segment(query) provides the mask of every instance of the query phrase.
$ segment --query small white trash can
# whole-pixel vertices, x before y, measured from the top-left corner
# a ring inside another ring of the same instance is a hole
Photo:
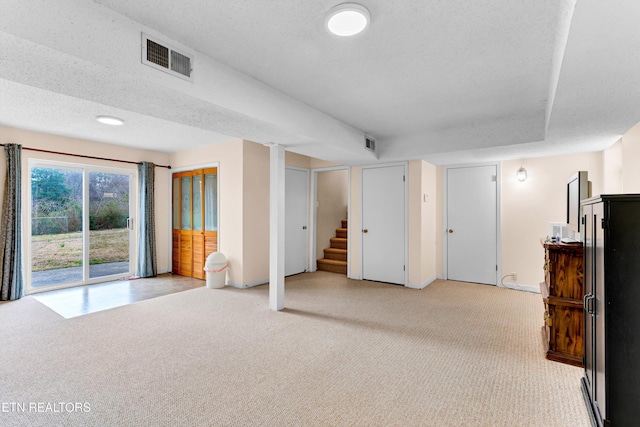
[[[221,288],[225,287],[226,271],[228,267],[228,262],[226,256],[219,252],[213,252],[206,259],[204,270],[206,273],[206,286],[209,288]]]

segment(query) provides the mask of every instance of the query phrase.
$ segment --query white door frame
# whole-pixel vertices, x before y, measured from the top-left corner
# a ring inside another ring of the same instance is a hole
[[[489,162],[487,163],[479,163],[467,164],[449,165],[444,167],[443,216],[443,229],[441,229],[443,245],[443,274],[445,279],[448,279],[448,253],[447,234],[448,226],[447,222],[448,218],[448,170],[466,167],[469,168],[473,167],[492,166],[496,167],[497,184],[496,187],[496,220],[497,224],[496,229],[496,261],[497,265],[496,278],[496,285],[499,286],[502,275],[501,240],[501,212],[500,208],[501,204],[501,162]]]
[[[404,272],[404,281],[403,286],[407,287],[408,283],[408,274],[409,270],[408,255],[408,187],[408,161],[403,162],[394,162],[371,165],[366,165],[361,167],[360,176],[360,224],[363,225],[363,216],[364,196],[363,192],[364,184],[364,170],[369,169],[389,167],[402,166],[404,173],[404,199],[405,203],[404,210],[404,262],[405,267]],[[364,253],[363,244],[363,235],[362,230],[358,230],[360,245],[360,266],[359,277],[363,278]]]
[[[89,237],[88,233],[89,223],[89,211],[88,207],[89,189],[89,174],[93,172],[114,173],[129,176],[129,217],[133,219],[129,237],[129,270],[128,274],[134,274],[137,263],[137,227],[139,215],[138,208],[139,194],[137,170],[110,166],[96,165],[89,163],[81,163],[69,162],[47,159],[29,158],[27,162],[26,198],[22,199],[23,215],[22,219],[26,233],[26,247],[24,251],[25,263],[23,267],[25,279],[25,294],[29,295],[42,292],[101,283],[114,280],[126,273],[120,273],[113,275],[89,278],[89,255],[86,250],[89,246]],[[82,256],[83,266],[82,280],[37,288],[32,286],[32,204],[31,181],[32,169],[37,167],[66,168],[81,171],[83,176],[82,215],[82,240],[83,252]]]
[[[310,205],[309,200],[310,202],[309,180],[310,176],[309,169],[305,168],[298,167],[292,166],[285,166],[285,187],[286,185],[286,170],[288,169],[306,173],[306,190],[305,194],[306,200],[305,202],[307,226],[305,247],[309,248],[310,232],[309,221]],[[309,268],[310,263],[309,250],[307,250],[307,254],[305,266],[305,272],[311,271]],[[286,246],[285,248],[285,263],[286,261]],[[286,210],[286,202],[285,204],[285,212]],[[285,231],[286,229],[286,222],[285,224]],[[285,194],[286,196],[286,189]]]
[[[317,224],[317,185],[318,173],[323,172],[343,170],[347,170],[348,196],[347,206],[348,216],[351,212],[351,168],[347,166],[337,166],[333,167],[311,168],[311,186],[309,202],[310,221],[309,226],[310,233],[309,244],[309,262],[308,271],[313,272],[317,270],[317,266],[316,259],[317,255],[316,250]],[[347,260],[347,277],[351,277],[351,263]],[[348,237],[347,242],[347,253],[349,254],[350,245]]]

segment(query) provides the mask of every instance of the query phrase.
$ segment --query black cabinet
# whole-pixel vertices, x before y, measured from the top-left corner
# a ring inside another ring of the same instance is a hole
[[[585,332],[584,375],[582,379],[582,389],[594,426],[610,426],[614,427],[637,426],[640,419],[640,194],[632,195],[604,195],[583,201],[585,227],[584,276],[584,324]]]

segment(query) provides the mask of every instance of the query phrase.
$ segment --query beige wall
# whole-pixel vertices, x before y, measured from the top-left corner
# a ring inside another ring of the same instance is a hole
[[[438,187],[438,168],[424,161],[416,160],[408,162],[407,175],[407,203],[408,209],[407,216],[408,223],[407,286],[415,288],[423,288],[436,278],[439,273],[437,264],[438,254],[437,224],[441,216],[439,212]],[[349,260],[350,278],[361,279],[361,178],[361,167],[352,167],[350,176],[351,206],[349,214]]]
[[[408,169],[408,281],[408,287],[422,288],[436,279],[436,212],[436,167],[424,161],[416,160],[409,162]]]
[[[623,149],[622,140],[620,139],[611,147],[603,152],[603,171],[602,194],[619,194],[624,192],[623,187],[623,166],[624,162],[623,157]]]
[[[336,228],[341,227],[341,220],[347,218],[348,200],[348,185],[349,173],[347,169],[342,170],[322,171],[317,173],[316,224],[316,259],[323,258],[323,249],[330,246],[330,238],[335,237],[336,232]]]
[[[287,151],[285,151],[285,162],[286,166],[290,166],[295,167],[309,169],[311,168],[311,158],[307,156]]]
[[[242,215],[244,223],[243,240],[243,286],[249,286],[268,282],[269,274],[270,226],[269,218],[270,206],[270,157],[269,148],[263,145],[244,140],[243,155],[244,161],[243,184],[243,211]]]
[[[99,153],[109,153],[109,157],[133,161],[151,161],[157,164],[171,164],[174,169],[183,170],[215,164],[219,165],[220,205],[219,219],[220,231],[220,249],[230,260],[229,283],[238,286],[248,286],[265,282],[269,275],[269,152],[267,147],[239,139],[170,155],[146,150],[140,150],[4,127],[0,127],[0,142],[21,144],[29,147],[95,156]],[[578,170],[588,170],[593,194],[640,191],[640,123],[624,135],[619,142],[605,152],[507,161],[502,162],[501,200],[502,274],[518,273],[517,283],[535,286],[542,280],[542,252],[539,239],[548,235],[549,222],[565,222],[565,180]],[[443,276],[443,227],[444,169],[422,161],[410,161],[408,173],[409,197],[409,285],[419,286],[437,276]],[[156,220],[158,251],[158,267],[160,272],[170,271],[170,171],[158,167],[156,171]],[[361,267],[360,229],[361,167],[352,167],[350,175],[351,209],[349,213],[349,277],[360,279]],[[25,151],[23,155],[23,168],[27,170],[28,160],[33,158],[129,169],[137,169],[134,165]],[[334,164],[287,152],[286,165],[307,168],[329,167]],[[515,180],[515,172],[521,165],[528,169],[528,180],[522,183]],[[4,186],[5,164],[2,152],[0,166],[0,189]],[[23,193],[27,194],[28,180],[23,179]],[[325,244],[318,238],[319,256]]]
[[[349,224],[348,233],[349,237],[348,270],[349,277],[355,279],[361,279],[361,231],[362,227],[361,222],[361,176],[362,168],[358,166],[350,169],[350,199]]]
[[[135,162],[148,161],[161,165],[169,165],[169,158],[168,154],[151,151],[134,149],[113,145],[5,127],[0,127],[0,144],[14,143],[23,145],[22,158],[23,223],[27,224],[29,220],[28,203],[29,175],[29,162],[36,160],[46,160],[71,164],[79,164],[137,171],[137,165],[112,161],[81,158],[73,156],[44,153],[24,149],[30,148],[100,157],[104,157]],[[157,265],[159,273],[171,271],[171,264],[169,255],[170,241],[168,234],[170,217],[170,193],[168,185],[170,173],[168,169],[156,167],[155,195],[157,250]],[[2,160],[0,164],[1,188],[4,188],[4,182],[6,171],[6,163],[4,159],[4,150],[2,150]],[[23,242],[26,257],[29,252],[29,241],[25,228],[25,233]],[[137,186],[134,186],[135,200],[137,200]],[[137,202],[135,210],[137,215]]]
[[[441,251],[438,242],[438,217],[441,212],[437,203],[438,176],[437,178],[438,169],[433,165],[426,162],[422,162],[422,222],[423,226],[422,233],[422,246],[423,250],[422,265],[422,283],[429,283],[438,277],[438,255]]]
[[[323,249],[330,246],[330,238],[335,236],[335,229],[341,226],[341,220],[347,218],[348,202],[349,176],[348,169],[343,170],[321,171],[317,172],[316,191],[316,238],[315,247],[317,260],[323,257]],[[285,156],[286,167],[295,167],[309,170],[322,168],[341,167],[337,164],[295,153],[286,151]],[[311,212],[309,212],[309,223],[311,223]],[[311,197],[311,186],[308,190]]]
[[[595,153],[504,161],[501,166],[501,231],[502,275],[517,273],[517,282],[510,277],[505,278],[505,283],[516,283],[536,287],[543,279],[543,250],[539,240],[549,235],[549,223],[554,222],[566,223],[566,180],[577,171],[583,170],[588,172],[588,177],[592,184],[592,195],[599,195],[602,190],[602,152]],[[516,178],[516,171],[521,166],[527,169],[528,176],[526,181],[520,183]]]
[[[640,122],[621,137],[622,143],[623,175],[623,193],[640,193]]]
[[[578,170],[586,170],[592,185],[592,195],[624,193],[640,193],[640,127],[640,123],[631,129],[617,142],[606,151],[573,155],[506,161],[502,162],[502,211],[502,274],[518,273],[517,283],[536,286],[543,280],[542,261],[543,254],[538,238],[548,236],[548,223],[553,222],[565,222],[566,196],[566,179]],[[520,184],[515,178],[515,172],[522,165],[528,170],[528,179]],[[512,278],[506,278],[504,282],[512,282]]]
[[[269,149],[262,145],[247,141],[237,139],[226,142],[177,153],[170,156],[173,168],[178,170],[193,169],[214,164],[219,164],[219,250],[228,258],[230,267],[227,278],[230,285],[241,287],[253,286],[268,281],[269,273]]]

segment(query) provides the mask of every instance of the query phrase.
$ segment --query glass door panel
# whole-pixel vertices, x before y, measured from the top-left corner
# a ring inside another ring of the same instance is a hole
[[[83,278],[83,174],[81,170],[57,167],[33,167],[31,171],[31,287],[38,288],[72,282],[81,282]]]
[[[181,179],[182,182],[181,187],[182,196],[181,203],[181,219],[182,217],[181,226],[181,230],[191,230],[191,176],[186,176]]]
[[[204,194],[205,200],[205,231],[217,231],[218,227],[217,222],[217,175],[212,173],[208,174],[205,174]]]
[[[131,274],[131,250],[132,232],[130,190],[133,180],[133,172],[126,170],[102,169],[86,166],[70,166],[62,164],[34,163],[30,168],[30,232],[28,273],[31,279],[28,284],[28,292],[82,285],[104,281],[113,276],[120,277]]]
[[[96,172],[89,172],[89,277],[93,278],[128,273],[130,269],[130,237],[129,223],[130,201],[130,176],[126,174]]]
[[[201,182],[201,175],[193,175],[193,211],[192,209],[193,216],[193,228],[191,229],[198,231],[202,230],[202,205]]]
[[[173,178],[173,216],[172,229],[179,229],[180,198],[180,191],[179,184],[180,186],[179,178],[175,177],[177,178]]]

